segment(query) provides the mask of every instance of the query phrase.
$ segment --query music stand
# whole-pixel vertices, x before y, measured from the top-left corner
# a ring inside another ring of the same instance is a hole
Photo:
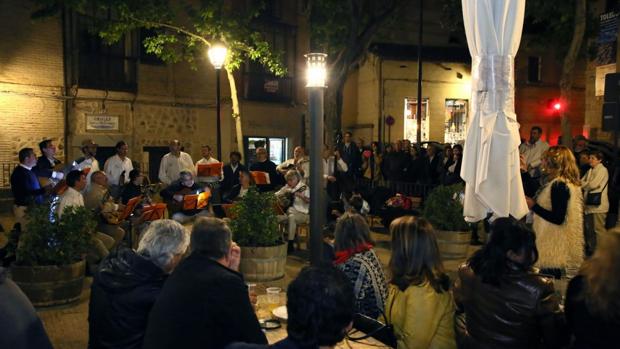
[[[207,191],[196,194],[183,195],[183,211],[188,211],[207,208],[208,202],[211,195],[210,191]]]
[[[138,197],[131,198],[127,203],[124,209],[119,218],[119,220],[124,220],[128,218],[133,212],[137,205],[142,199],[142,196],[136,196]]]
[[[264,185],[271,184],[269,173],[260,171],[250,171],[250,173],[256,185]]]
[[[197,167],[197,176],[202,177],[220,177],[222,173],[223,163],[221,162],[217,162],[219,163],[205,164],[198,164]]]
[[[167,207],[167,204],[163,203],[156,203],[156,204],[144,206],[143,212],[141,217],[143,221],[153,221],[158,220],[164,218],[165,211]]]

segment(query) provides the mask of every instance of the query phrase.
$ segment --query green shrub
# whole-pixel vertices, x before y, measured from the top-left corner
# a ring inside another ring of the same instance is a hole
[[[231,211],[234,218],[231,219],[230,226],[233,233],[233,238],[235,242],[241,246],[252,247],[259,247],[274,246],[281,243],[281,237],[278,228],[278,222],[274,208],[275,204],[275,196],[271,193],[260,193],[254,188],[250,188],[244,197],[240,201],[236,202]]]
[[[90,245],[91,236],[96,226],[96,222],[93,213],[84,207],[66,207],[61,219],[57,219],[55,223],[50,222],[50,205],[40,205],[31,207],[27,211],[28,220],[25,230],[20,237],[16,253],[16,264],[21,265],[39,266],[52,265],[67,265],[82,260]]]
[[[424,202],[423,216],[432,224],[435,229],[447,231],[466,231],[470,229],[465,221],[463,215],[463,206],[459,197],[464,189],[464,184],[457,184],[449,186],[438,186],[430,193]]]

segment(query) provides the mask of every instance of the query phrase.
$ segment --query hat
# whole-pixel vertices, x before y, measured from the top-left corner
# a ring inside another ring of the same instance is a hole
[[[91,145],[99,146],[91,139],[86,139],[82,141],[82,148],[87,147]]]

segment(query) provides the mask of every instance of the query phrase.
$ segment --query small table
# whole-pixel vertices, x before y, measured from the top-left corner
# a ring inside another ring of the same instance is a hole
[[[391,348],[373,338],[368,338],[357,342],[349,340],[345,338],[342,342],[336,345],[336,348],[341,349],[362,349]],[[264,332],[269,343],[269,344],[273,344],[287,337],[286,321],[281,321],[282,327],[272,330],[265,330]],[[268,316],[271,318],[275,318],[272,314],[268,315],[269,313],[266,307],[268,303],[267,300],[267,295],[257,295],[257,317],[264,319]],[[281,293],[279,305],[285,305],[286,293]],[[356,338],[363,334],[359,331],[355,333]]]

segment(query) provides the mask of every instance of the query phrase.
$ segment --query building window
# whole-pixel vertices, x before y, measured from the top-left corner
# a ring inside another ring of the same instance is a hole
[[[119,42],[109,45],[102,40],[93,29],[94,16],[77,15],[76,24],[76,33],[74,47],[78,49],[77,62],[77,76],[74,77],[74,81],[79,87],[86,88],[136,92],[136,70],[137,52],[135,35],[130,34],[124,35]]]
[[[468,100],[462,99],[445,99],[445,125],[444,142],[452,144],[461,143],[465,140],[468,114]]]
[[[413,143],[418,143],[417,136],[417,98],[405,98],[404,119],[404,139],[408,139]],[[429,141],[429,117],[428,108],[429,102],[428,98],[423,98],[421,107],[422,121],[421,119],[422,128],[421,135],[422,141]]]
[[[532,83],[536,83],[541,82],[541,57],[539,56],[529,56],[528,59],[528,82]]]

